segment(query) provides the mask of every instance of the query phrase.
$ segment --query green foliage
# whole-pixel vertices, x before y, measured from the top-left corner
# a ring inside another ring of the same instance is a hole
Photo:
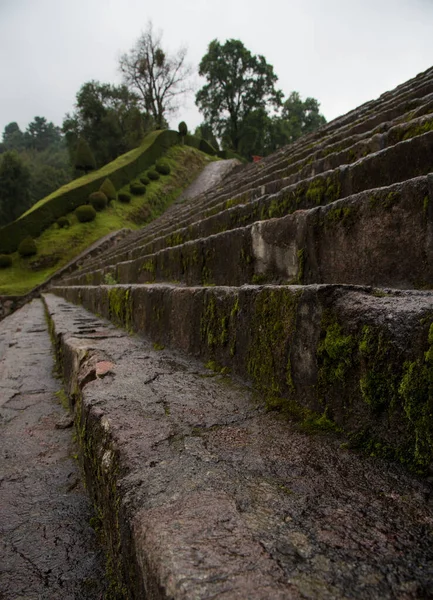
[[[219,146],[218,141],[214,133],[211,124],[204,122],[195,129],[194,136],[198,138],[202,141],[208,144],[212,149],[214,153],[219,150]],[[201,150],[211,154],[213,153],[205,150]]]
[[[83,223],[93,221],[96,217],[96,210],[92,207],[94,206],[86,205],[81,205],[83,206],[79,206],[75,211],[75,214],[79,222]]]
[[[10,267],[12,264],[12,257],[9,255],[4,254],[0,254],[0,269],[2,269]]]
[[[18,253],[23,257],[28,257],[36,254],[37,253],[37,249],[35,241],[31,237],[27,237],[20,243],[18,249]]]
[[[341,326],[332,318],[332,315],[325,313],[322,319],[323,336],[318,346],[317,354],[319,365],[319,382],[324,391],[329,384],[337,382],[344,384],[346,374],[353,362],[354,338],[350,335],[343,335]]]
[[[282,110],[281,119],[287,144],[294,141],[303,135],[311,132],[326,123],[325,117],[319,113],[320,105],[316,99],[309,97],[302,101],[299,92],[293,91],[283,105]]]
[[[150,184],[150,180],[147,176],[144,176],[140,177],[140,182],[144,185],[148,185]]]
[[[119,192],[117,198],[119,202],[126,203],[130,203],[131,201],[131,194],[130,194],[127,192]]]
[[[126,152],[138,146],[142,141],[146,133],[154,129],[154,121],[140,109],[138,96],[123,85],[117,86],[96,81],[85,82],[76,95],[76,109],[72,115],[67,114],[63,122],[63,132],[72,158],[79,137],[86,139],[94,155],[98,165],[106,164]]]
[[[0,226],[3,226],[20,216],[30,205],[30,172],[24,164],[19,154],[15,151],[8,151],[1,156],[0,169]]]
[[[155,181],[159,179],[160,177],[159,173],[154,169],[150,169],[147,173],[148,178],[153,181]]]
[[[169,165],[163,162],[159,161],[157,161],[155,167],[155,169],[159,174],[164,175],[169,175],[170,173],[170,169]]]
[[[66,218],[68,217],[59,217],[57,220],[57,224],[59,228],[62,228],[69,227],[70,224],[68,219]]]
[[[141,146],[93,173],[69,183],[46,198],[33,205],[19,220],[9,224],[0,231],[0,252],[12,252],[16,250],[19,243],[23,237],[23,233],[36,237],[59,218],[83,203],[83,198],[87,197],[92,191],[97,191],[108,175],[112,181],[114,186],[119,189],[150,166],[171,146],[178,142],[178,134],[173,131],[159,131],[149,134]]]
[[[102,184],[99,191],[103,192],[107,198],[108,202],[112,201],[110,200],[115,200],[117,195],[116,190],[113,184],[109,178],[106,178]]]
[[[144,195],[146,192],[146,186],[143,184],[139,182],[132,182],[129,187],[130,190],[132,194],[137,195]]]
[[[187,124],[183,121],[179,123],[178,128],[179,134],[183,137],[187,135],[188,133],[188,131]]]
[[[219,146],[214,147],[206,140],[201,138],[199,147],[200,151],[204,152],[210,155],[217,155],[217,149],[215,148]]]
[[[107,205],[108,199],[107,201],[107,196],[101,191],[96,191],[98,192],[94,192],[89,195],[89,202],[91,205],[96,211],[100,211],[104,209]]]
[[[71,224],[69,228],[59,229],[55,219],[51,227],[45,230],[36,241],[38,245],[38,253],[41,257],[57,256],[58,260],[55,265],[42,263],[42,268],[36,270],[26,261],[16,260],[12,253],[13,264],[11,268],[0,272],[0,294],[13,295],[26,293],[46,279],[97,240],[109,233],[124,228],[136,229],[161,214],[192,181],[209,161],[208,157],[189,148],[176,145],[168,149],[164,158],[171,167],[172,172],[168,177],[152,184],[147,191],[148,202],[143,202],[144,198],[129,204],[113,203],[109,210],[102,211],[93,222],[83,225],[78,222],[74,214],[69,215],[74,209],[66,215]],[[168,134],[177,137],[177,132],[159,132],[156,136]],[[106,171],[100,179],[97,189],[108,174]],[[81,202],[88,196],[81,192]],[[3,240],[3,230],[0,234],[0,244]],[[86,179],[92,179],[96,175],[90,174]],[[21,239],[25,236],[21,228]]]
[[[244,125],[246,120],[253,111],[260,109],[266,112],[272,106],[277,107],[281,105],[282,93],[275,88],[277,77],[274,73],[272,66],[268,64],[263,56],[252,55],[239,40],[230,39],[222,46],[218,40],[213,40],[209,45],[207,52],[200,62],[199,74],[206,78],[207,84],[196,94],[196,103],[206,120],[220,137],[224,136],[229,147],[235,151],[239,152],[240,142],[245,134]]]
[[[17,216],[33,204],[68,182],[72,176],[68,152],[59,128],[44,118],[36,116],[23,134],[16,123],[12,123],[6,126],[3,133],[3,142],[0,146],[2,150],[13,150],[17,152],[20,159],[28,171],[30,178],[28,189],[29,199],[28,206],[23,207],[21,211],[17,211]],[[18,207],[18,203],[14,204]]]
[[[94,156],[87,141],[82,138],[79,138],[77,144],[75,156],[74,165],[77,170],[82,170],[86,174],[90,171],[96,169],[96,164]]]

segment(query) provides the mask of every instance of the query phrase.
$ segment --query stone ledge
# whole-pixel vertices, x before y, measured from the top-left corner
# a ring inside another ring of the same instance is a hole
[[[77,303],[127,329],[150,337],[156,344],[172,347],[205,361],[212,361],[253,384],[271,405],[290,410],[299,408],[313,411],[332,421],[353,437],[374,444],[418,470],[425,471],[433,460],[433,434],[430,413],[429,384],[433,320],[433,293],[387,290],[337,285],[286,286],[193,287],[154,284],[144,285],[93,286],[54,288],[53,292],[72,302]]]
[[[396,597],[416,598],[428,590],[432,538],[430,528],[420,529],[419,523],[431,522],[431,509],[424,499],[429,487],[405,473],[399,466],[364,458],[340,448],[336,437],[306,435],[275,413],[267,413],[247,389],[219,375],[212,377],[200,365],[165,351],[155,352],[146,340],[130,337],[121,330],[52,295],[44,296],[72,404],[88,488],[102,519],[114,588],[121,597],[173,600],[220,598],[227,600],[287,600],[305,598],[344,598],[349,588],[353,598],[390,599]],[[103,376],[98,376],[99,363],[104,363]]]

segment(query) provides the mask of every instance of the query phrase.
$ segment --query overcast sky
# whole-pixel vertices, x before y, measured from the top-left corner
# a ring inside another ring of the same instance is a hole
[[[76,94],[82,84],[93,79],[102,82],[121,83],[117,60],[121,53],[129,50],[151,18],[155,29],[162,29],[164,50],[174,51],[183,44],[188,45],[188,60],[196,67],[211,40],[239,39],[255,54],[263,54],[279,78],[279,86],[287,97],[295,89],[303,97],[312,96],[320,100],[322,113],[330,120],[381,94],[433,65],[433,0],[80,0],[0,0],[0,133],[8,122],[17,121],[23,130],[37,114],[61,126],[65,113],[73,110]],[[192,95],[170,124],[175,128],[180,120],[185,120],[191,130],[202,121]],[[197,76],[196,90],[203,84]]]

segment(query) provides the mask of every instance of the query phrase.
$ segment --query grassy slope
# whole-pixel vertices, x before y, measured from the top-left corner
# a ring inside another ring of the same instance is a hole
[[[19,217],[19,219],[31,213],[37,208],[48,202],[53,198],[65,192],[65,191],[79,187],[86,183],[94,180],[105,174],[109,177],[111,172],[135,158],[144,152],[147,148],[151,146],[160,132],[156,131],[146,135],[145,142],[138,147],[120,156],[115,160],[102,167],[96,171],[91,172],[70,182],[37,202],[29,209]]]
[[[25,259],[19,257],[18,253],[12,254],[13,264],[11,268],[0,270],[0,295],[16,295],[25,294],[71,260],[90,245],[108,233],[124,228],[138,229],[164,211],[169,205],[195,178],[202,169],[213,158],[187,146],[173,146],[163,158],[171,166],[171,174],[148,184],[145,196],[133,196],[130,204],[123,204],[115,200],[103,211],[97,214],[95,221],[88,223],[79,223],[73,213],[66,215],[71,225],[66,229],[61,229],[55,224],[50,227],[36,240],[38,251],[36,256]],[[127,186],[123,190],[128,191]]]

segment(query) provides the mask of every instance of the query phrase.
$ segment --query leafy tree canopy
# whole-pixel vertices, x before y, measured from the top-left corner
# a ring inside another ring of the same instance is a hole
[[[213,40],[209,45],[207,53],[201,60],[199,68],[199,74],[206,78],[207,84],[196,94],[196,103],[206,120],[215,130],[218,136],[229,139],[233,150],[238,151],[245,132],[245,123],[251,113],[260,109],[267,111],[269,106],[280,107],[283,96],[282,92],[276,89],[277,77],[274,72],[272,66],[268,64],[262,55],[252,55],[239,40],[229,39],[222,46],[218,40]]]
[[[142,113],[139,107],[139,97],[124,85],[117,86],[96,81],[91,81],[84,84],[77,93],[75,109],[73,115],[67,114],[63,122],[63,129],[71,156],[73,161],[76,146],[79,138],[84,137],[87,141],[95,157],[97,165],[101,166],[114,159],[121,154],[139,145],[146,132],[153,128],[153,121]]]
[[[30,207],[30,175],[29,171],[16,151],[8,151],[3,153],[0,159],[0,227],[14,220]]]

